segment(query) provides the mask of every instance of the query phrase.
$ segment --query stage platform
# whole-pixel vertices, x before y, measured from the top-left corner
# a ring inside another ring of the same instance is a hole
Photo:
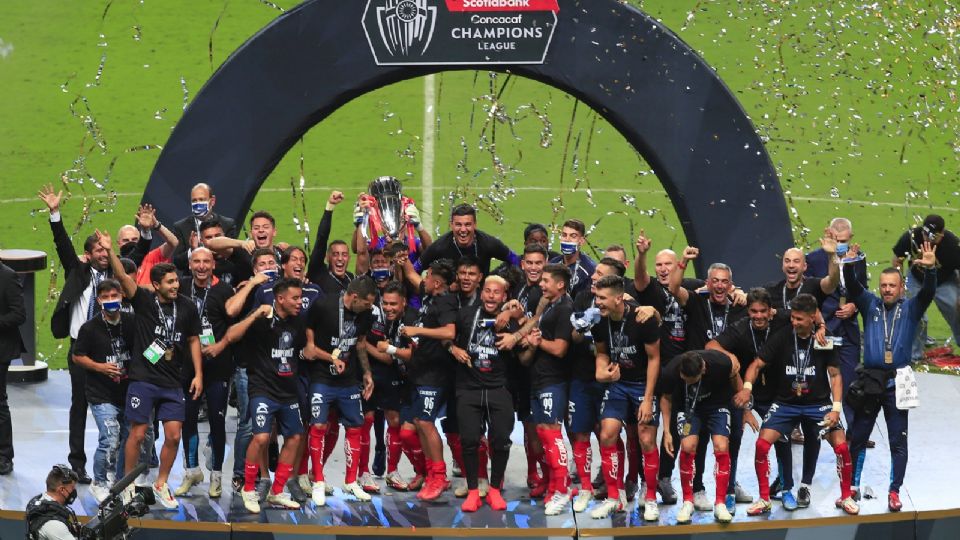
[[[134,538],[153,539],[195,538],[260,540],[304,537],[390,537],[403,536],[449,538],[468,536],[505,538],[648,537],[683,539],[704,534],[711,538],[788,539],[960,539],[960,467],[955,466],[955,450],[960,444],[960,433],[954,429],[960,418],[960,377],[920,374],[922,407],[911,414],[911,459],[902,493],[903,511],[892,515],[885,506],[889,475],[889,453],[885,428],[881,420],[873,435],[877,448],[868,451],[862,485],[878,498],[861,501],[861,516],[847,516],[833,506],[839,491],[833,454],[825,443],[821,449],[811,508],[785,512],[776,501],[771,515],[755,519],[744,515],[748,505],[738,505],[734,523],[722,526],[715,523],[711,512],[695,513],[693,525],[675,526],[678,506],[661,505],[660,523],[642,523],[636,501],[627,513],[616,514],[612,520],[592,520],[587,513],[545,517],[541,500],[526,499],[525,475],[526,466],[520,429],[514,431],[505,492],[509,505],[506,512],[492,512],[487,506],[474,514],[463,514],[451,490],[432,503],[419,502],[413,493],[397,493],[383,488],[384,493],[366,504],[343,496],[339,488],[345,461],[339,444],[327,465],[326,478],[338,488],[326,507],[318,508],[308,501],[300,511],[284,511],[265,508],[260,515],[247,514],[239,498],[229,491],[235,411],[229,410],[227,460],[224,466],[224,496],[214,500],[206,495],[206,482],[181,499],[180,509],[170,512],[158,507],[135,524],[142,528]],[[52,464],[66,462],[70,381],[65,371],[51,372],[48,382],[8,387],[14,427],[15,469],[12,475],[0,477],[0,540],[23,538],[23,509],[27,501],[43,489],[43,481]],[[738,481],[752,494],[758,493],[753,464],[755,434],[747,432],[739,461]],[[73,507],[79,516],[95,514],[96,501],[83,485]],[[92,473],[92,457],[98,434],[92,417],[87,422],[88,472]],[[175,488],[183,474],[182,461],[178,459],[170,478]],[[801,447],[794,445],[795,479],[799,484]],[[708,457],[705,482],[712,493],[712,458]],[[404,458],[400,472],[409,477],[412,473]],[[206,424],[201,424],[201,439],[205,439]],[[680,487],[675,472],[674,485]]]

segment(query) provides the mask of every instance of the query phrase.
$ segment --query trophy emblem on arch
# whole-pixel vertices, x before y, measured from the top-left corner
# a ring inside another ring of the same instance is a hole
[[[410,254],[415,253],[419,247],[419,237],[417,231],[419,223],[419,213],[412,198],[403,195],[401,182],[393,176],[381,176],[372,181],[368,187],[367,193],[361,194],[358,203],[358,212],[363,212],[359,224],[361,235],[371,248],[383,247],[392,242],[400,240],[407,244]]]

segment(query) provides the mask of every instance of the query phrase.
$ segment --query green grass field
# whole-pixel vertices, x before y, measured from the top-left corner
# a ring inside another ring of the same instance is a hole
[[[894,7],[872,8],[848,1],[754,2],[659,0],[633,3],[664,22],[703,55],[737,95],[764,138],[795,212],[795,236],[804,244],[834,215],[852,218],[857,236],[874,262],[887,263],[895,236],[933,208],[955,227],[958,161],[956,10],[949,2],[899,2]],[[281,12],[259,0],[138,2],[131,0],[64,2],[33,0],[0,6],[0,198],[0,248],[38,248],[54,253],[49,231],[35,194],[41,183],[56,182],[66,171],[72,196],[63,209],[69,229],[89,234],[95,226],[114,231],[129,220],[159,152],[186,105],[214,70],[240,44]],[[525,222],[555,223],[571,216],[598,223],[589,240],[598,247],[614,242],[631,244],[631,232],[644,227],[659,247],[685,245],[671,204],[647,165],[606,121],[562,92],[531,81],[483,72],[448,72],[438,76],[435,210],[441,215],[452,194],[482,205],[481,227],[517,246]],[[361,97],[312,129],[271,174],[253,207],[277,214],[283,241],[303,242],[291,216],[304,217],[291,187],[299,184],[302,162],[308,222],[315,223],[330,189],[341,189],[353,197],[373,177],[388,173],[403,178],[409,191],[419,200],[425,81],[413,79]],[[49,336],[48,324],[57,275],[39,275],[39,352],[55,366],[64,365],[63,347]],[[500,104],[514,123],[514,134],[498,122],[496,153],[509,168],[502,178],[493,170],[493,155],[480,144],[491,94],[506,84]],[[943,338],[949,334],[941,318],[931,310],[932,335]],[[335,225],[335,237],[350,232],[346,207]],[[549,144],[543,144],[544,126],[530,106],[550,118]],[[500,179],[516,191],[490,187]],[[281,8],[291,8],[296,2],[278,1]],[[80,225],[86,207],[90,219]]]

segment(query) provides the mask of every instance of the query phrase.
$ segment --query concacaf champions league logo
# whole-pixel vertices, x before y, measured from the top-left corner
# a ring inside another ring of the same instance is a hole
[[[432,40],[437,20],[437,7],[428,5],[428,0],[383,0],[383,5],[376,8],[377,18],[380,36],[389,53],[393,56],[408,56],[412,54],[423,55],[429,47]]]

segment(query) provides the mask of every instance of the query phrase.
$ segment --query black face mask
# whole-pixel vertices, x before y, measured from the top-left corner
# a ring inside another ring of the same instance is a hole
[[[120,247],[120,254],[121,258],[129,258],[136,248],[136,243],[130,242]]]
[[[65,499],[64,504],[65,506],[69,506],[76,500],[77,496],[77,491],[75,487],[74,488],[70,493]]]

